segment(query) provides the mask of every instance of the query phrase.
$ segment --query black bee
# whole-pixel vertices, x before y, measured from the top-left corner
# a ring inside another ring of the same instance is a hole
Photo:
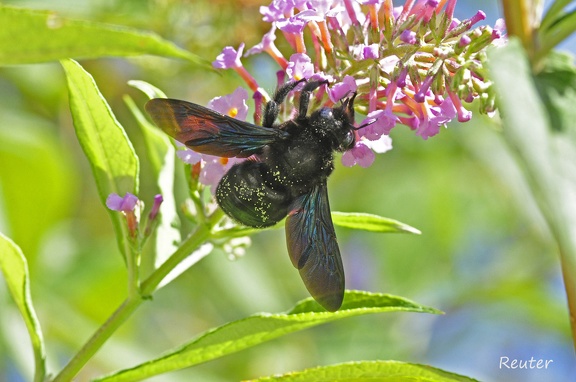
[[[223,157],[249,158],[235,165],[223,176],[216,189],[216,199],[221,208],[234,220],[248,226],[261,228],[273,225],[287,216],[285,224],[288,251],[293,264],[298,270],[310,294],[327,310],[336,311],[341,307],[344,291],[344,272],[330,211],[327,189],[327,179],[334,169],[333,152],[351,150],[355,142],[354,112],[353,108],[355,93],[342,101],[340,106],[332,108],[324,107],[307,116],[308,107],[311,93],[326,82],[312,81],[305,83],[301,92],[298,116],[279,125],[273,125],[279,113],[280,105],[302,80],[283,85],[265,107],[262,126],[244,122],[192,103],[170,99],[152,99],[144,106],[156,124],[169,135],[197,152]]]

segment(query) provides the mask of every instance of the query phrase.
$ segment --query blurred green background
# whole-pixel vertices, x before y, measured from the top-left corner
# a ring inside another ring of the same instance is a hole
[[[421,229],[422,236],[370,234],[337,228],[349,288],[396,294],[445,311],[444,317],[396,313],[355,318],[296,333],[201,366],[159,377],[154,381],[232,381],[351,360],[390,359],[429,364],[480,379],[508,381],[576,381],[576,370],[561,275],[554,245],[512,159],[500,137],[498,120],[476,115],[471,123],[454,124],[426,142],[401,125],[392,131],[394,150],[380,156],[370,169],[338,167],[328,183],[332,210],[369,212],[397,219]],[[75,137],[70,116],[63,72],[57,63],[0,68],[0,229],[21,246],[30,263],[32,295],[48,346],[49,371],[58,371],[126,296],[125,270],[107,213],[100,204],[88,164]],[[232,261],[220,250],[213,253],[154,296],[121,329],[80,375],[80,380],[146,361],[210,328],[262,311],[285,311],[308,294],[288,258],[282,229],[255,234],[245,256]],[[257,11],[264,1],[92,0],[75,1],[52,0],[48,1],[3,1],[8,4],[60,11],[64,16],[119,24],[155,32],[211,62],[225,45],[255,45],[268,28]],[[154,191],[138,127],[121,98],[128,93],[142,106],[146,98],[126,82],[136,78],[160,87],[168,96],[203,104],[244,84],[231,70],[216,74],[179,61],[155,57],[126,58],[110,58],[80,61],[92,75],[133,142],[141,159],[141,198],[149,201]],[[3,282],[0,286],[0,381],[30,380],[30,356],[27,334]],[[244,60],[249,70],[267,90],[274,90],[276,66],[263,55]],[[548,370],[499,370],[500,356],[522,359],[553,359]],[[480,2],[459,0],[456,16],[463,19],[475,14]],[[482,1],[490,25],[499,17],[496,1]]]

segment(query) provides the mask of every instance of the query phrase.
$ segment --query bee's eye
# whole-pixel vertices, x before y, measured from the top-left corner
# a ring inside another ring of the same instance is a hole
[[[340,151],[346,151],[350,149],[354,146],[355,142],[355,135],[353,131],[349,129],[349,132],[348,130],[340,143],[339,150]]]

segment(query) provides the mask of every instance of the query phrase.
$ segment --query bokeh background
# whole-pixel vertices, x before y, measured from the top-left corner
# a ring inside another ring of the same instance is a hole
[[[422,235],[380,235],[337,228],[349,288],[396,294],[445,311],[443,317],[400,312],[348,319],[290,335],[204,365],[158,377],[153,381],[232,381],[353,360],[389,359],[428,364],[487,381],[576,381],[576,366],[556,249],[511,156],[500,137],[498,118],[491,119],[475,113],[472,122],[452,125],[426,142],[401,125],[392,131],[394,150],[379,156],[371,168],[338,166],[328,185],[332,210],[370,212],[400,220],[421,229]],[[63,71],[57,63],[0,68],[0,229],[20,245],[30,262],[32,295],[47,343],[50,371],[58,371],[126,296],[125,270],[106,211],[100,204],[88,164],[75,137],[70,116]],[[308,295],[285,250],[283,229],[257,233],[245,256],[232,261],[223,251],[215,251],[142,306],[81,374],[80,380],[146,361],[212,327],[258,312],[283,312]],[[225,45],[255,45],[268,28],[257,11],[267,1],[183,0],[29,1],[4,1],[3,3],[58,11],[65,16],[123,25],[154,31],[212,62]],[[203,104],[244,84],[231,70],[216,74],[180,61],[149,56],[132,58],[108,58],[80,61],[92,75],[136,147],[141,161],[141,198],[151,200],[154,184],[136,124],[121,97],[128,93],[142,106],[146,99],[126,82],[136,78],[157,85],[170,96]],[[0,381],[29,381],[31,361],[27,334],[4,283],[0,281]],[[245,60],[246,65],[264,87],[273,92],[277,67],[264,55]],[[488,14],[486,23],[492,25],[501,14],[496,1],[458,1],[456,17],[466,19],[480,8]],[[553,360],[547,370],[508,370],[498,368],[501,356],[512,358]],[[573,42],[562,47],[574,50]]]

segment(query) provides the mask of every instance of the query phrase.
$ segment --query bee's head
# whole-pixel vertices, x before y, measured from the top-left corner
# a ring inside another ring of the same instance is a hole
[[[355,144],[354,111],[353,106],[356,92],[350,97],[344,98],[341,105],[333,108],[324,107],[313,113],[310,118],[310,124],[320,135],[329,139],[332,149],[340,151],[346,151],[352,148]]]

